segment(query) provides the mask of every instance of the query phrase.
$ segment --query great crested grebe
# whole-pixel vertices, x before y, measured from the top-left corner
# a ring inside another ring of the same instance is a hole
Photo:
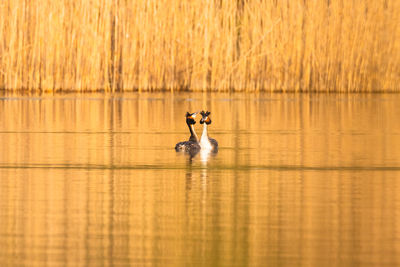
[[[206,111],[208,112],[201,111],[202,119],[201,117],[200,123],[205,125],[203,127],[203,132],[201,137],[200,142],[201,149],[210,150],[213,152],[217,152],[218,150],[218,143],[216,140],[209,137],[208,136],[207,127],[210,123],[211,125],[211,120],[209,116],[210,114],[210,112]]]
[[[178,152],[182,151],[192,153],[190,154],[200,151],[201,148],[199,144],[199,139],[196,133],[195,134],[194,126],[192,126],[196,123],[195,118],[198,113],[198,112],[191,113],[187,112],[186,115],[186,122],[188,126],[191,135],[188,141],[186,141],[180,142],[176,144],[175,149]]]

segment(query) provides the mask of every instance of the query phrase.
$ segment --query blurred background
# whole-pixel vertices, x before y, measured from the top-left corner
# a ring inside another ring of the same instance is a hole
[[[0,88],[11,90],[26,89],[40,91],[106,91],[167,90],[215,91],[370,92],[399,92],[400,76],[400,2],[396,0],[345,1],[341,0],[310,1],[238,0],[214,0],[200,1],[164,0],[157,1],[145,0],[128,1],[124,0],[81,0],[71,1],[31,0],[5,0],[0,3]]]

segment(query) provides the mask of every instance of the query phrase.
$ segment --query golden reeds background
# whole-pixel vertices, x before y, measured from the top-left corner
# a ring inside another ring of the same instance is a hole
[[[323,1],[297,0],[278,1],[274,0],[192,0],[137,0],[133,1],[113,0],[1,0],[0,5],[0,88],[9,90],[116,91],[145,90],[288,91],[391,92],[400,90],[400,0],[369,0],[361,1],[327,0]]]

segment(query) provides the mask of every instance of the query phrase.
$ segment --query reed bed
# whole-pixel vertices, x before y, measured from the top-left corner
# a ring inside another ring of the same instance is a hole
[[[300,0],[281,1],[271,0],[137,0],[133,1],[121,0],[1,0],[0,5],[0,88],[4,90],[77,91],[187,90],[238,91],[373,92],[400,92],[400,0],[368,0],[362,1],[328,0],[322,1]]]

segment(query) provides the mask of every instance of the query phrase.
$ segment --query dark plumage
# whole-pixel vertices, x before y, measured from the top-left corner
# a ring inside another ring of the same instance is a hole
[[[214,152],[218,151],[218,143],[215,139],[211,138],[209,138],[210,143],[212,144],[213,150]]]
[[[184,141],[176,144],[175,149],[178,152],[182,151],[187,152],[199,151],[201,148],[198,142],[188,141]]]

